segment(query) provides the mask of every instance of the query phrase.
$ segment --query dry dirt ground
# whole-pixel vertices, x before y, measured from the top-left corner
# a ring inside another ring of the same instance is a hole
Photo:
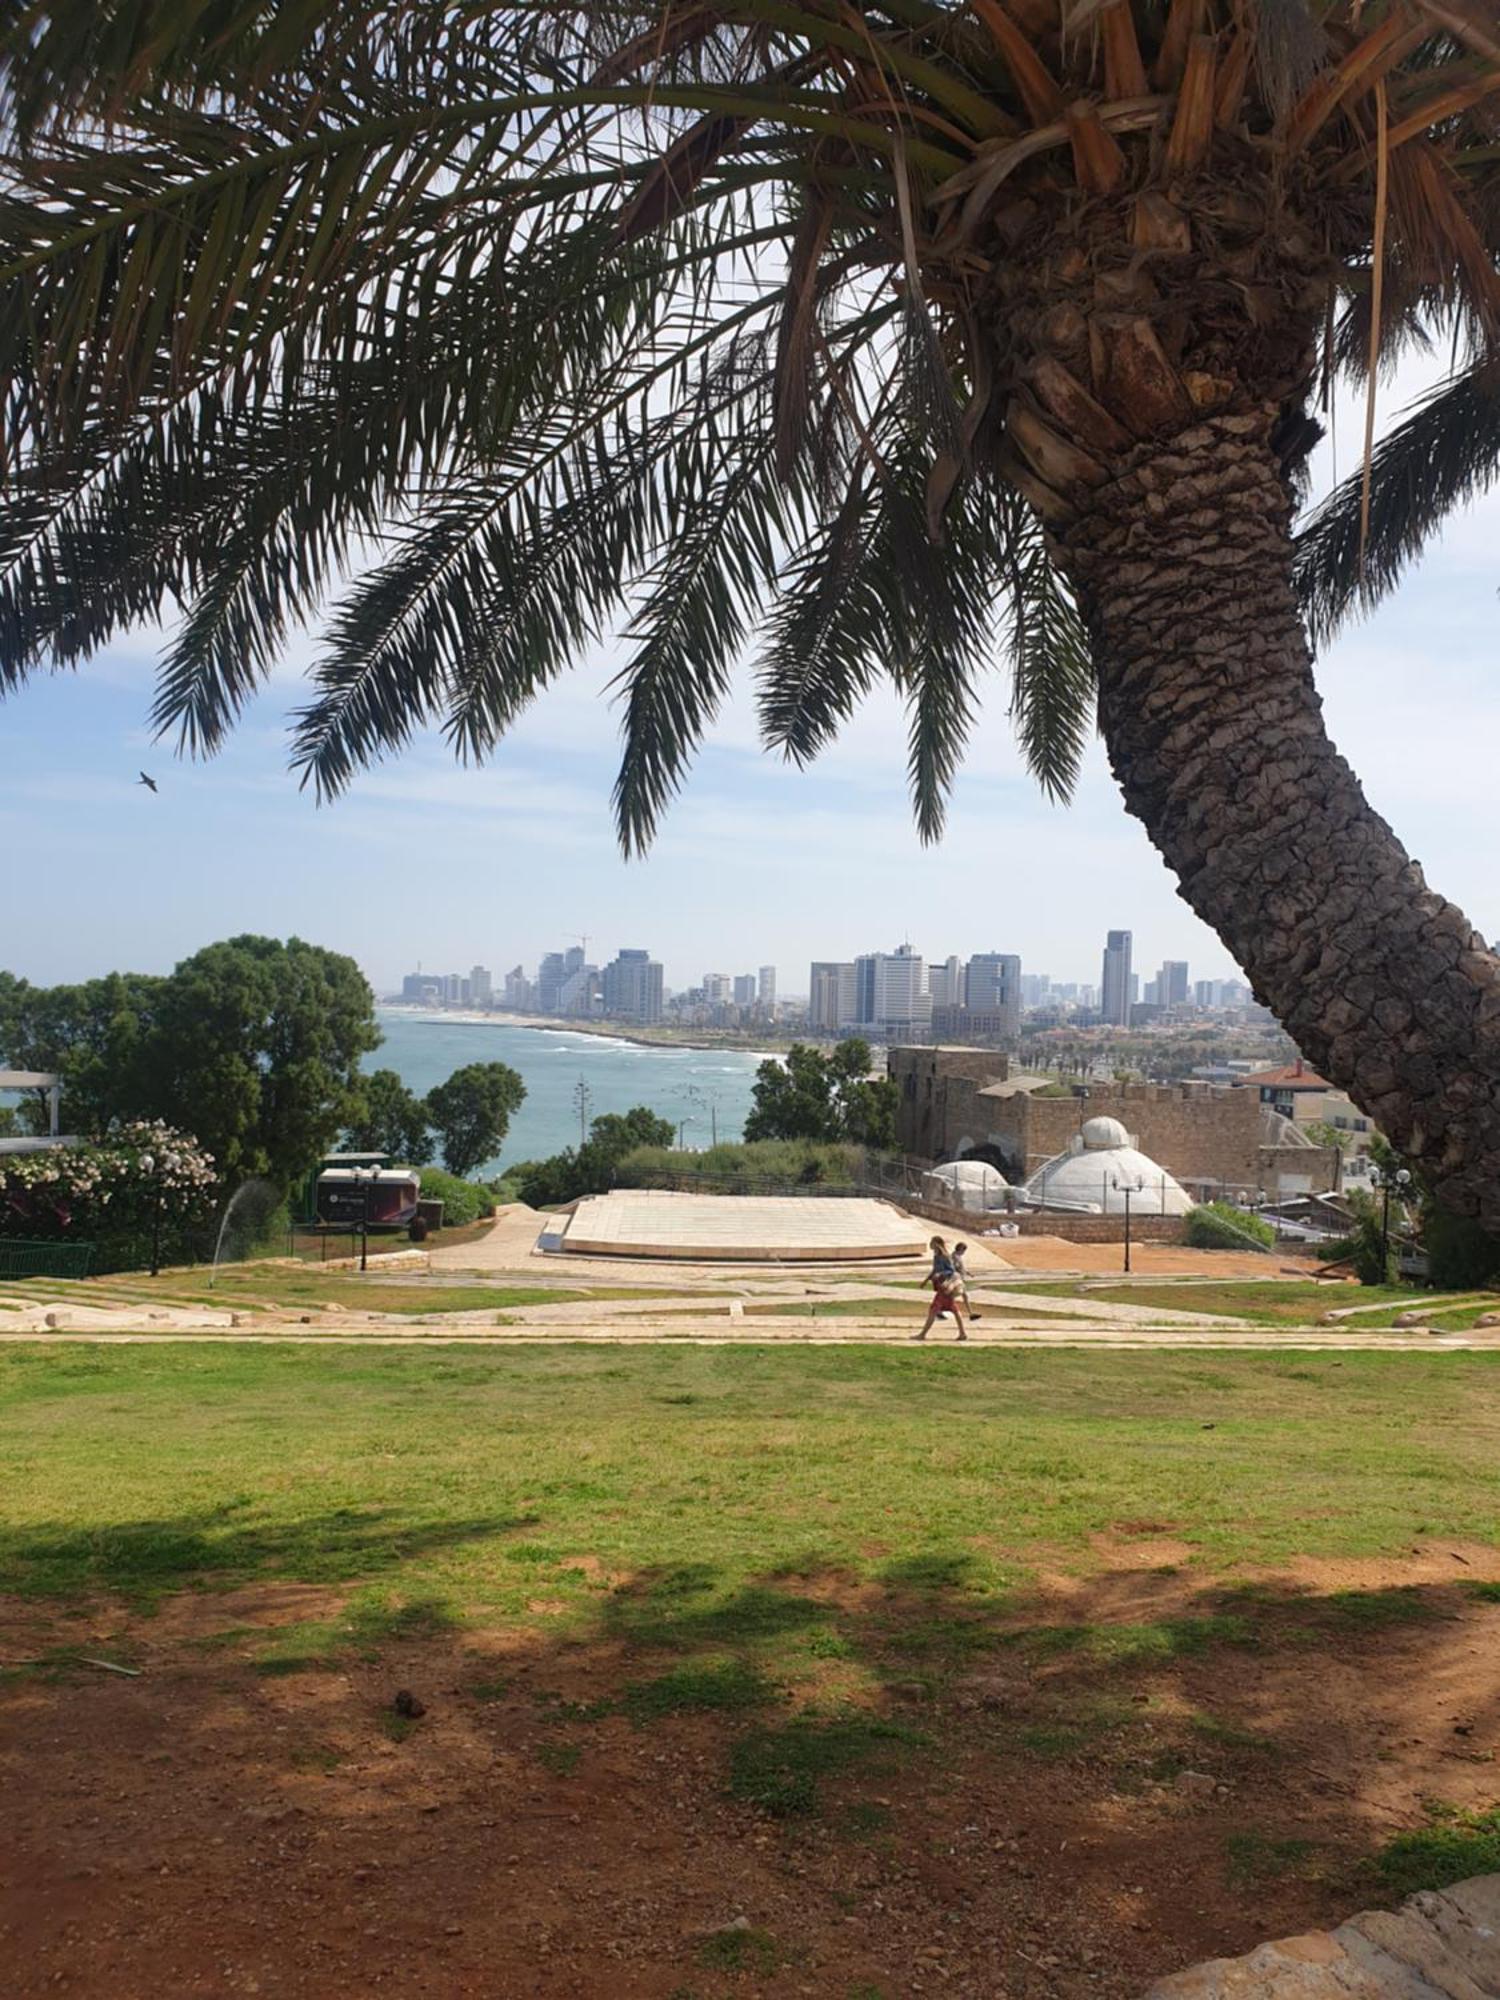
[[[340,1597],[307,1585],[176,1596],[151,1618],[102,1602],[71,1616],[23,1602],[0,1607],[0,1954],[6,1999],[176,2000],[176,1996],[597,1996],[606,2000],[716,2000],[744,1994],[859,2000],[941,1994],[987,2000],[1119,2000],[1192,1960],[1335,1921],[1382,1896],[1369,1859],[1393,1833],[1424,1823],[1428,1801],[1487,1807],[1500,1795],[1500,1606],[1474,1587],[1500,1578],[1500,1552],[1435,1544],[1398,1563],[1304,1563],[1225,1598],[1181,1566],[1185,1552],[1143,1521],[1100,1544],[1095,1575],[1045,1580],[1025,1623],[1173,1631],[1172,1619],[1255,1604],[1254,1639],[1111,1654],[1020,1642],[997,1628],[951,1678],[888,1688],[889,1755],[819,1779],[819,1811],[776,1818],[728,1790],[734,1749],[757,1724],[744,1714],[632,1712],[621,1691],[675,1662],[616,1644],[447,1634],[394,1642],[322,1670],[269,1674],[252,1663],[273,1628],[331,1614]],[[411,1689],[426,1711],[407,1724],[391,1708],[396,1690]],[[81,1662],[86,1655],[140,1668],[131,1679]],[[803,1587],[859,1597],[835,1575]]]

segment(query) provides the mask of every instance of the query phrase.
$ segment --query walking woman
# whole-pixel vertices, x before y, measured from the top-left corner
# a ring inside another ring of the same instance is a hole
[[[961,1294],[962,1288],[943,1238],[934,1236],[928,1244],[933,1256],[930,1277],[933,1296],[923,1328],[913,1339],[919,1342],[925,1340],[931,1327],[944,1312],[951,1312],[958,1326],[957,1340],[964,1341],[968,1338],[964,1324]]]

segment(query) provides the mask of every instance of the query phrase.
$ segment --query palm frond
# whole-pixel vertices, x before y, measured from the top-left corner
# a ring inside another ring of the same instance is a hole
[[[1072,797],[1093,720],[1096,680],[1089,646],[1074,602],[1046,555],[1041,535],[1035,525],[1019,520],[1013,525],[1010,540],[1014,554],[1006,575],[1008,644],[1012,678],[1011,720],[1026,764],[1047,797],[1064,804]]]
[[[1324,644],[1354,610],[1368,610],[1392,589],[1454,509],[1485,493],[1500,477],[1500,368],[1461,378],[1438,388],[1378,445],[1372,457],[1369,539],[1361,547],[1362,474],[1348,477],[1320,506],[1297,539],[1297,581],[1303,608],[1316,643]]]

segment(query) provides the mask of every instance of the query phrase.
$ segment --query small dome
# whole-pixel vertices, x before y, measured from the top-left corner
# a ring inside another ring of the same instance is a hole
[[[1009,1185],[1003,1174],[988,1162],[972,1159],[961,1159],[927,1170],[923,1181],[932,1191],[934,1198],[948,1200],[965,1209],[983,1209],[1001,1206]]]
[[[1131,1142],[1129,1133],[1119,1120],[1106,1116],[1099,1116],[1088,1119],[1081,1127],[1081,1137],[1086,1150],[1111,1150],[1128,1148]]]

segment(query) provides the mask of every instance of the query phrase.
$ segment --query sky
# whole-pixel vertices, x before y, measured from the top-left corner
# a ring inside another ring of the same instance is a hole
[[[873,697],[813,769],[800,773],[759,751],[745,674],[647,860],[624,863],[615,848],[609,806],[619,727],[605,690],[613,665],[607,646],[539,701],[484,770],[459,768],[436,736],[361,778],[339,803],[318,808],[287,770],[287,721],[315,646],[299,640],[219,758],[195,765],[151,738],[147,712],[160,634],[140,632],[75,672],[41,677],[0,705],[0,967],[45,984],[121,970],[162,971],[206,942],[244,932],[300,936],[353,955],[383,993],[407,971],[525,966],[586,936],[592,961],[641,945],[663,961],[669,986],[775,963],[782,993],[806,992],[808,961],[911,944],[930,959],[1005,950],[1058,980],[1097,981],[1105,930],[1130,928],[1143,979],[1165,958],[1188,960],[1194,979],[1231,976],[1229,954],[1177,897],[1173,879],[1120,801],[1096,743],[1071,807],[1049,805],[1027,774],[1010,739],[1004,664],[993,672],[941,845],[924,849],[913,832],[904,779],[904,720],[891,697]],[[1457,518],[1396,596],[1340,638],[1317,668],[1331,733],[1434,886],[1460,904],[1487,937],[1500,936],[1494,802],[1500,690],[1495,668],[1500,491]],[[1388,417],[1420,386],[1406,376],[1381,397]],[[1341,416],[1346,472],[1358,422]],[[156,796],[136,782],[141,768],[159,781]]]

